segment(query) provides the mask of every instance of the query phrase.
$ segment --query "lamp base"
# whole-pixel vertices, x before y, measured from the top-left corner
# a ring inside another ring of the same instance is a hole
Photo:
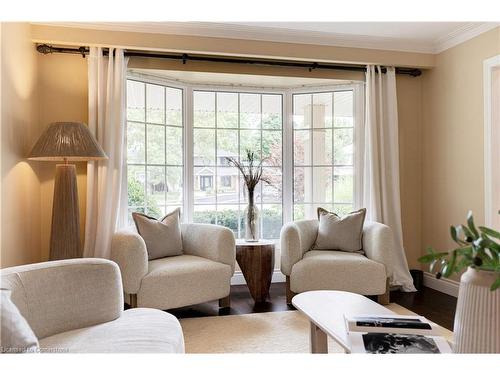
[[[69,164],[57,164],[56,171],[54,191],[50,248],[50,260],[56,260],[82,257],[82,250],[80,240],[80,231],[79,208],[76,174],[76,169],[75,165]]]

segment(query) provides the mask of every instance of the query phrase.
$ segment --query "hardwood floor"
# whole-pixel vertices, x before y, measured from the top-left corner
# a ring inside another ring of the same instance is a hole
[[[255,304],[250,294],[246,285],[236,285],[231,287],[231,308],[219,310],[217,301],[197,305],[178,309],[169,310],[169,312],[179,318],[203,317],[208,316],[231,315],[291,310],[295,310],[293,307],[286,304],[285,287],[285,283],[275,283],[271,285],[270,292],[271,298],[265,302]],[[456,306],[456,298],[429,288],[424,287],[421,291],[412,293],[396,292],[391,292],[391,302],[394,302],[425,317],[446,328],[452,330],[454,317]],[[376,296],[372,298],[376,301]]]

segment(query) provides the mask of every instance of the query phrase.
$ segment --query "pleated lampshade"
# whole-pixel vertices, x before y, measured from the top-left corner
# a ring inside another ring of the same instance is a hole
[[[28,158],[32,160],[51,161],[82,161],[106,159],[107,157],[104,151],[85,124],[77,122],[55,122],[50,125],[40,137],[29,154]]]

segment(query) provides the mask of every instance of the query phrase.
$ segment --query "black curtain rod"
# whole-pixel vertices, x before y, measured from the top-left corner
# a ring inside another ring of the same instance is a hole
[[[243,64],[263,65],[306,68],[310,71],[317,69],[341,70],[350,71],[359,71],[366,72],[366,67],[363,65],[357,65],[341,64],[292,61],[265,59],[243,59],[234,57],[210,56],[201,55],[160,53],[129,50],[124,51],[125,56],[136,57],[169,59],[176,60],[180,60],[185,64],[189,61],[196,61]],[[78,48],[64,47],[56,47],[45,44],[41,44],[36,47],[38,52],[44,54],[58,53],[75,54],[80,54],[84,58],[89,52],[89,48],[83,46]],[[408,68],[396,67],[396,73],[417,77],[422,74],[421,70],[416,68]],[[382,72],[386,73],[386,68],[382,67]],[[105,48],[104,54],[109,53]]]

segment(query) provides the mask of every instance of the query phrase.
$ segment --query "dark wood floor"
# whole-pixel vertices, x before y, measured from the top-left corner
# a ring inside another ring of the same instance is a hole
[[[275,283],[271,285],[270,294],[270,299],[263,303],[255,304],[249,293],[246,285],[239,285],[231,286],[231,307],[227,309],[219,309],[217,302],[206,303],[188,307],[170,310],[169,312],[179,318],[203,317],[207,316],[232,315],[279,311],[294,310],[294,308],[286,304],[285,291],[285,283]],[[420,291],[412,293],[397,292],[391,292],[391,302],[394,302],[416,313],[424,316],[438,324],[448,329],[452,330],[454,317],[456,306],[456,298],[429,288],[424,287]]]

